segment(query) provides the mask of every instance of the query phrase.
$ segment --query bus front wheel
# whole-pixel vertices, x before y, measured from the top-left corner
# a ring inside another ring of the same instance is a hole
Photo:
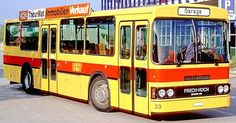
[[[89,100],[90,104],[92,104],[97,110],[107,112],[111,111],[110,104],[110,98],[109,89],[108,85],[106,81],[103,77],[99,76],[97,77],[92,81],[89,91]]]
[[[22,74],[21,81],[23,90],[27,93],[29,94],[33,92],[33,79],[32,74],[29,70],[25,70]]]

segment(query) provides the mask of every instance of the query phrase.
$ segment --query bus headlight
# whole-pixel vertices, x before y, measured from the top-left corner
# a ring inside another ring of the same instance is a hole
[[[220,85],[219,87],[218,85],[217,91],[218,89],[218,93],[221,93],[219,94],[223,93],[224,89],[222,85]]]
[[[159,97],[162,98],[166,95],[166,91],[164,89],[160,89],[158,92]]]
[[[168,89],[167,92],[168,97],[170,97],[174,96],[174,90],[172,89]]]
[[[229,86],[228,85],[224,85],[224,88],[223,86],[224,93],[228,93],[229,89]]]

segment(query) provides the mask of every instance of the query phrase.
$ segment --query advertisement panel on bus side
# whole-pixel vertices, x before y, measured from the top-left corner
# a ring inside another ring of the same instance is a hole
[[[90,3],[82,3],[84,4],[79,4],[64,6],[55,7],[47,8],[38,9],[34,10],[30,10],[20,11],[19,14],[19,20],[23,21],[25,20],[42,19],[53,18],[68,17],[79,16],[83,16],[90,15],[91,10],[90,9]]]

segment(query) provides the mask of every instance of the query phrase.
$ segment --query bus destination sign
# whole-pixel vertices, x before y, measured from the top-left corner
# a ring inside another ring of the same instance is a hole
[[[81,16],[85,16],[90,14],[90,3],[84,3],[82,4],[78,4],[66,6],[62,6],[58,7],[47,8],[32,10],[20,11],[19,14],[19,20],[25,21],[24,20],[42,19],[56,18],[65,17]]]
[[[179,7],[178,10],[178,14],[182,16],[210,16],[210,10],[207,8],[195,8],[183,7]]]

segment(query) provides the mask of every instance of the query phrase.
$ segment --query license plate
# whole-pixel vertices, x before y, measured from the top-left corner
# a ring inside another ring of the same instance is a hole
[[[196,102],[198,103],[194,103],[193,106],[196,107],[204,106],[204,103],[200,102]]]

